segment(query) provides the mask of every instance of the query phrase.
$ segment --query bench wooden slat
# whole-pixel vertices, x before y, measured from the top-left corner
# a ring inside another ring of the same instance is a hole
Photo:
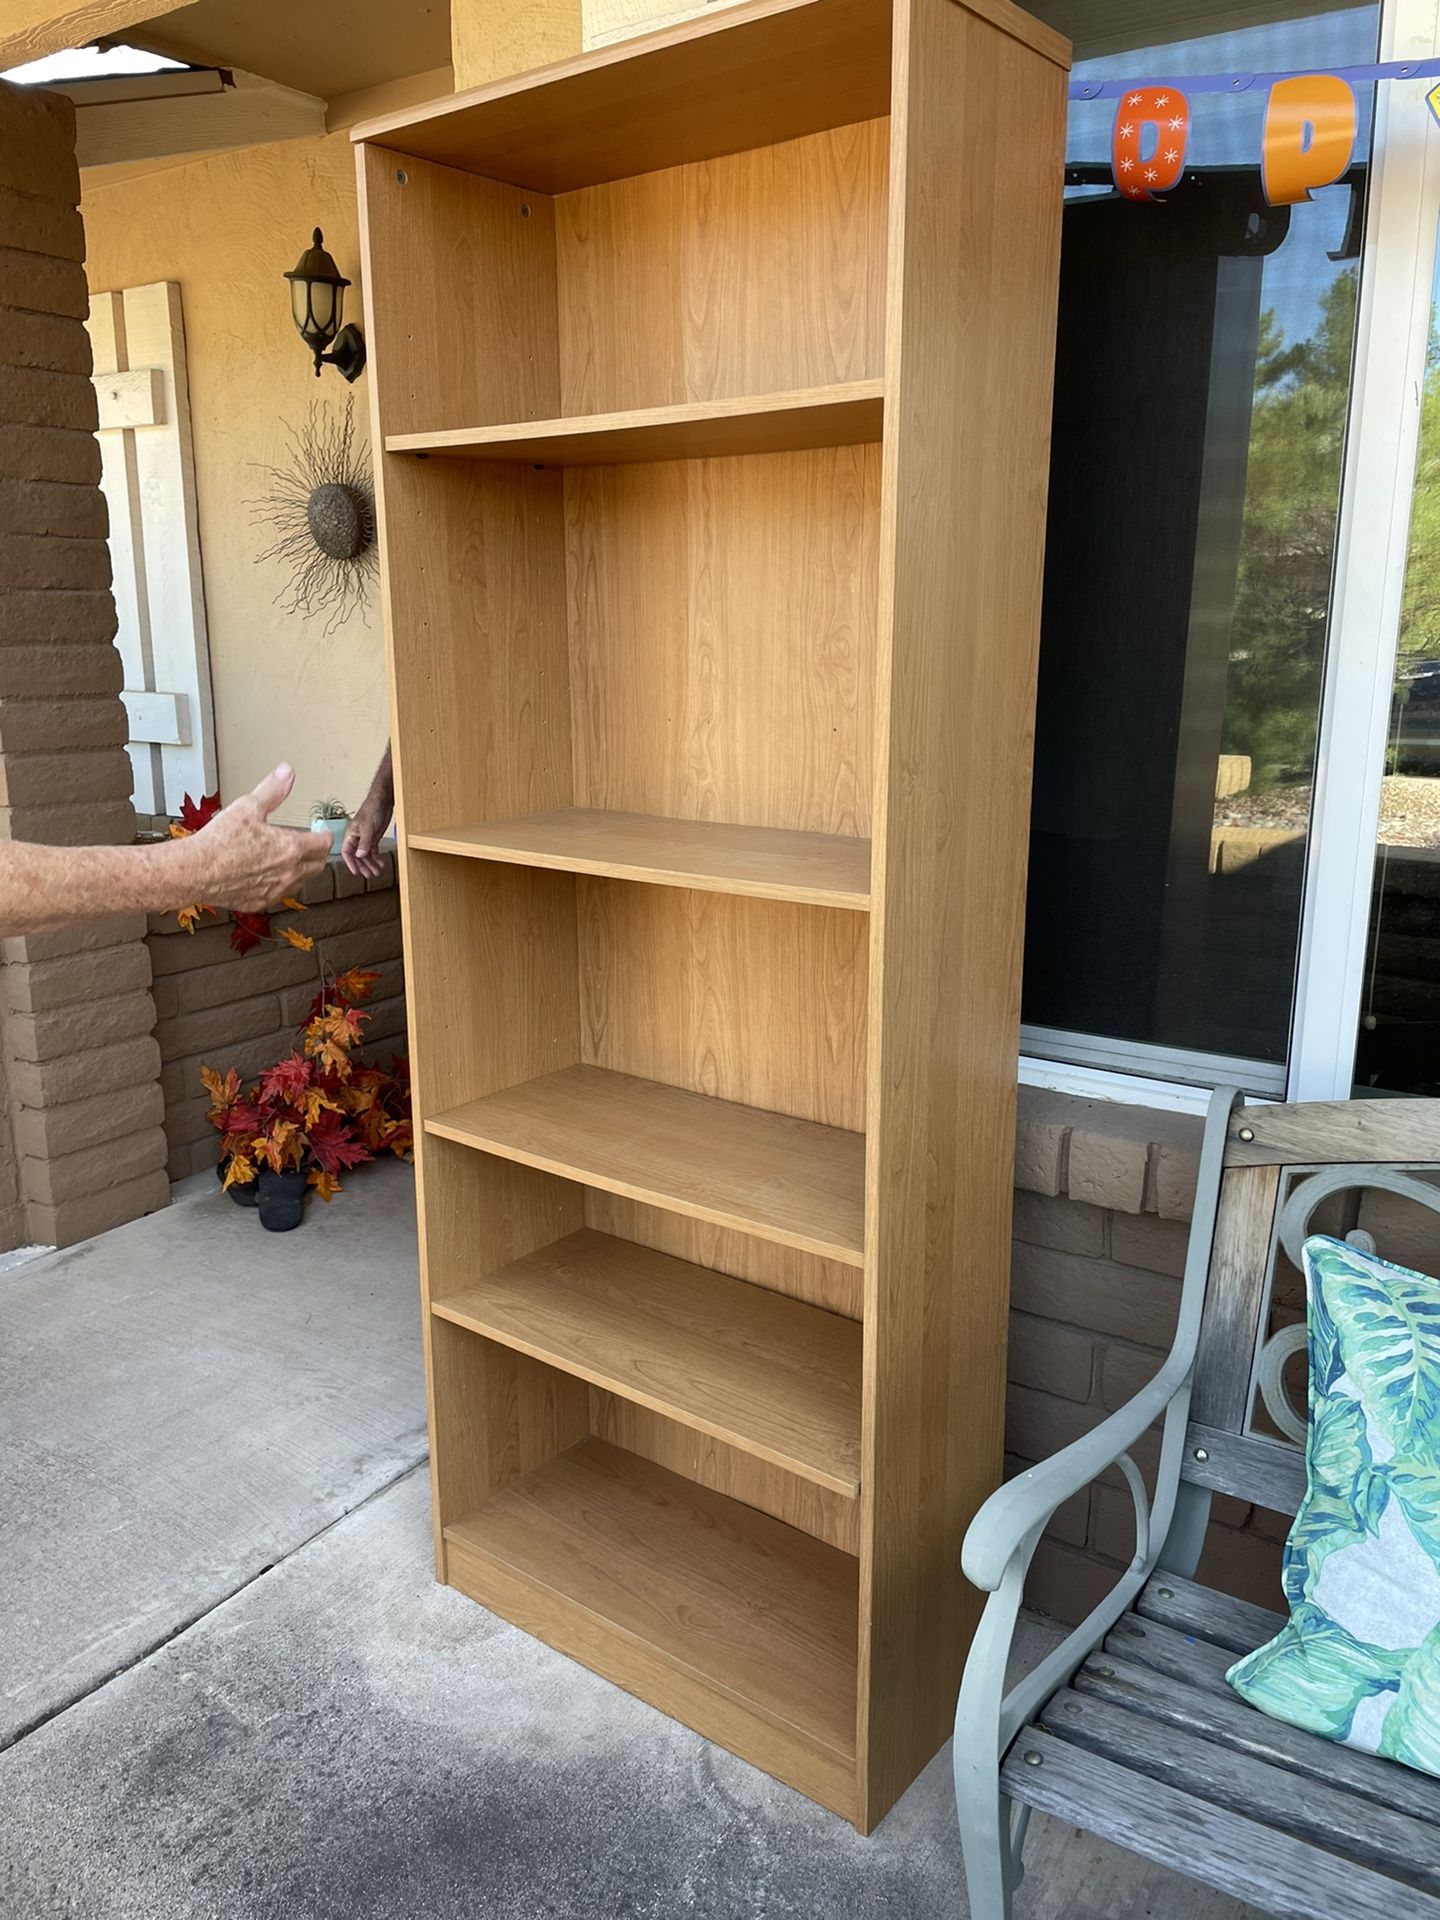
[[[1295,1514],[1307,1488],[1304,1456],[1296,1447],[1259,1435],[1226,1432],[1194,1422],[1188,1426],[1181,1468],[1181,1478],[1283,1514]]]
[[[1101,1698],[1169,1726],[1177,1727],[1300,1776],[1333,1784],[1346,1792],[1440,1826],[1440,1780],[1395,1763],[1376,1759],[1259,1712],[1228,1689],[1222,1693],[1199,1688],[1110,1654],[1093,1655],[1075,1676],[1075,1690]]]
[[[1393,1099],[1248,1105],[1232,1117],[1226,1151],[1226,1166],[1295,1166],[1355,1164],[1362,1186],[1366,1169],[1377,1164],[1432,1164],[1440,1160],[1440,1101],[1397,1098]],[[1253,1136],[1249,1142],[1238,1138],[1243,1129]]]
[[[1279,1167],[1232,1167],[1223,1176],[1223,1197],[1215,1232],[1191,1402],[1193,1419],[1232,1431],[1239,1430],[1247,1410],[1250,1388],[1249,1362],[1237,1367],[1234,1354],[1253,1354],[1263,1291],[1256,1279],[1266,1273],[1280,1184]]]
[[[1224,1676],[1236,1657],[1231,1651],[1154,1622],[1139,1620],[1132,1614],[1124,1616],[1103,1642],[1105,1653],[1112,1653],[1198,1687],[1231,1693]]]
[[[1431,1823],[1351,1795],[1337,1784],[1311,1780],[1299,1791],[1294,1775],[1284,1769],[1099,1698],[1067,1689],[1052,1697],[1043,1712],[1042,1723],[1058,1737],[1157,1780],[1394,1877],[1399,1884],[1440,1894],[1440,1835]]]
[[[1378,1873],[1061,1740],[1045,1730],[1031,1728],[1020,1734],[1002,1768],[1003,1790],[1018,1801],[1051,1814],[1287,1920],[1440,1920],[1440,1900]],[[1028,1764],[1025,1755],[1033,1754],[1041,1764]]]
[[[1253,1651],[1275,1636],[1287,1624],[1287,1616],[1174,1575],[1158,1572],[1141,1592],[1135,1610],[1145,1618],[1208,1641],[1239,1655]]]

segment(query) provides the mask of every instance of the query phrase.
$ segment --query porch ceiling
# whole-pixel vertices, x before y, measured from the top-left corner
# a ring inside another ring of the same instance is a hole
[[[137,25],[125,36],[133,44],[196,64],[236,67],[326,100],[448,64],[450,57],[450,0],[348,0],[343,8],[296,4],[296,0],[195,0],[189,4]]]

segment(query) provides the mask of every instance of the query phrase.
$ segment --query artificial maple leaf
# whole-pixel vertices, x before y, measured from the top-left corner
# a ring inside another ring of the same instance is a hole
[[[202,796],[198,804],[188,794],[184,795],[180,815],[180,823],[185,834],[199,832],[221,809],[220,795],[218,789],[215,793]]]
[[[263,1157],[274,1172],[280,1173],[288,1162],[295,1167],[299,1166],[303,1148],[297,1122],[281,1119],[275,1122],[266,1133],[255,1138],[252,1148],[258,1156]]]
[[[413,1132],[412,1123],[409,1117],[391,1122],[384,1134],[383,1145],[397,1157],[403,1158],[413,1151]]]
[[[288,1056],[268,1069],[260,1078],[259,1086],[262,1097],[268,1100],[299,1102],[313,1083],[313,1068],[311,1062],[292,1050]]]
[[[381,977],[378,971],[356,968],[350,968],[336,976],[333,986],[334,999],[358,1003],[368,998],[373,990],[374,985]]]
[[[321,1115],[308,1134],[310,1152],[319,1167],[333,1175],[342,1169],[362,1164],[373,1157],[370,1148],[363,1143],[350,1137],[344,1118],[336,1112],[328,1111]]]
[[[237,1152],[231,1152],[227,1165],[222,1190],[229,1190],[232,1186],[248,1184],[256,1179],[256,1170],[250,1161]]]
[[[322,1112],[327,1111],[342,1111],[341,1106],[327,1091],[320,1087],[312,1085],[305,1090],[301,1104],[305,1128],[312,1129],[317,1123]]]
[[[242,956],[250,951],[263,940],[272,937],[271,921],[268,913],[250,913],[237,911],[232,914],[230,942],[233,949]]]
[[[176,916],[180,929],[188,934],[193,935],[198,919],[203,915],[215,915],[216,909],[210,905],[197,903],[178,910]]]
[[[238,1072],[233,1068],[229,1069],[223,1080],[217,1071],[202,1063],[198,1076],[204,1091],[210,1095],[213,1108],[227,1108],[233,1104],[239,1093],[240,1083]]]
[[[308,1185],[328,1204],[332,1197],[341,1190],[341,1184],[334,1174],[318,1166],[310,1170],[307,1177]]]
[[[295,912],[304,912],[308,910],[306,904],[291,896],[283,896],[280,903],[282,907]]]
[[[309,952],[313,950],[314,944],[314,938],[289,927],[282,927],[279,931],[279,937],[298,950],[304,952]]]

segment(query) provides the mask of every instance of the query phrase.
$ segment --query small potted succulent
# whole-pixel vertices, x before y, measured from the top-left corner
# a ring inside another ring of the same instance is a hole
[[[349,820],[349,816],[342,804],[332,798],[325,798],[312,805],[310,823],[312,831],[327,832],[331,835],[334,854],[339,855]]]

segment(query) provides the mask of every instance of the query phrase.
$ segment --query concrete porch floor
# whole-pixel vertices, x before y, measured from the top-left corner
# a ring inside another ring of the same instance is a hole
[[[393,1162],[350,1176],[344,1195],[291,1236],[267,1236],[205,1176],[184,1185],[170,1211],[0,1275],[0,1630],[0,1912],[9,1920],[587,1920],[962,1919],[966,1911],[944,1753],[870,1839],[432,1580],[410,1174]],[[1019,1920],[1247,1920],[1253,1911],[1048,1821],[1034,1823]]]

